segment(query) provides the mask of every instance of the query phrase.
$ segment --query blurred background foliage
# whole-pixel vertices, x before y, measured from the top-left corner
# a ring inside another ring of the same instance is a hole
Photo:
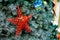
[[[35,0],[0,0],[0,40],[57,40],[56,35],[57,32],[56,29],[58,26],[56,25],[52,25],[54,24],[50,21],[53,21],[54,14],[51,12],[52,8],[52,1],[50,0],[42,0],[42,2],[46,1],[48,3],[46,4],[42,4],[43,8],[42,6],[41,12],[37,13],[33,5],[32,5]],[[27,33],[26,31],[22,31],[20,35],[17,37],[15,37],[15,32],[16,26],[7,21],[6,18],[9,18],[16,17],[16,8],[18,4],[19,4],[22,11],[24,15],[27,15],[32,14],[33,15],[29,21],[28,24],[30,28],[32,31],[31,33]]]

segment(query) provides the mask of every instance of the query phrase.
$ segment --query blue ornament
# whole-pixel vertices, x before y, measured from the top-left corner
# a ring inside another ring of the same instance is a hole
[[[41,10],[42,1],[40,0],[36,0],[33,4],[36,10],[39,11]]]

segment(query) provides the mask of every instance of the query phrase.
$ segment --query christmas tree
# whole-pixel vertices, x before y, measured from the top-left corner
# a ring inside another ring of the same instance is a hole
[[[59,26],[55,25],[52,25],[54,24],[50,21],[53,21],[54,15],[51,11],[52,9],[52,1],[50,0],[42,0],[42,5],[40,11],[41,12],[37,12],[37,11],[33,5],[33,3],[36,1],[34,0],[0,0],[0,40],[57,40],[56,35],[57,33],[56,28]],[[20,7],[20,8],[24,15],[27,15],[32,14],[32,16],[29,21],[28,24],[31,30],[31,33],[29,33],[24,30],[18,35],[18,37],[15,36],[15,34],[16,26],[6,20],[8,18],[16,17],[16,8],[19,3]]]

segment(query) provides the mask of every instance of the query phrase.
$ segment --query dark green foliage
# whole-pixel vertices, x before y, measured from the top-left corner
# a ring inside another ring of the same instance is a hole
[[[47,4],[46,5],[43,4],[42,6],[42,9],[41,12],[38,13],[36,11],[32,4],[33,4],[34,0],[4,0],[4,1],[1,1],[1,3],[0,3],[0,40],[57,40],[57,38],[56,38],[56,33],[57,33],[56,29],[58,26],[57,25],[54,25],[51,22],[53,20],[54,14],[52,14],[51,10],[52,10],[52,5],[50,0],[45,0],[45,1],[50,2]],[[18,3],[20,5],[20,7],[24,15],[29,15],[29,14],[32,14],[32,16],[31,19],[29,20],[28,24],[30,28],[33,31],[31,33],[27,33],[26,31],[22,31],[20,35],[18,35],[18,37],[15,37],[15,29],[16,29],[16,26],[7,21],[6,18],[11,18],[16,16],[16,8]],[[44,1],[44,0],[43,0]]]

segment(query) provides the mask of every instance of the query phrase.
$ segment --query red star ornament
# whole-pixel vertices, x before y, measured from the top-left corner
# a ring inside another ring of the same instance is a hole
[[[22,30],[26,30],[27,32],[31,32],[31,31],[28,25],[28,22],[31,16],[32,15],[26,16],[25,17],[22,13],[22,10],[21,12],[19,5],[17,8],[17,17],[13,18],[7,18],[7,20],[15,25],[16,25],[16,35],[17,37]]]
[[[60,38],[60,34],[57,34],[56,36],[59,40]]]

